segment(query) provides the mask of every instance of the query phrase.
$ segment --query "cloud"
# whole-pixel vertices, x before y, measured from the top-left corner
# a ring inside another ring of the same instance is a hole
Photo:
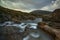
[[[45,10],[50,10],[54,9],[54,6],[51,6],[57,4],[56,1],[57,0],[1,0],[0,3],[1,6],[5,7],[16,10],[25,11],[26,12],[38,9]],[[53,1],[53,2],[52,3],[52,1]],[[55,7],[56,7],[56,6],[55,5]]]
[[[51,4],[41,8],[41,10],[48,10],[46,11],[50,10],[48,11],[54,11],[56,9],[60,8],[60,0],[56,0],[55,3],[53,0]]]

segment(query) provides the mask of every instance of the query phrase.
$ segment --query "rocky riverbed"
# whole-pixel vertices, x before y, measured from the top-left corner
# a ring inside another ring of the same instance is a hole
[[[43,31],[41,29],[37,29],[37,23],[20,23],[20,24],[17,24],[9,21],[9,22],[6,22],[0,25],[1,29],[0,31],[1,31],[0,33],[0,35],[3,35],[1,36],[2,38],[0,38],[0,39],[5,40],[6,39],[6,40],[52,40],[52,37],[48,34]],[[6,38],[4,39],[4,38]],[[2,30],[2,31],[1,30]],[[2,36],[3,36],[3,37]]]

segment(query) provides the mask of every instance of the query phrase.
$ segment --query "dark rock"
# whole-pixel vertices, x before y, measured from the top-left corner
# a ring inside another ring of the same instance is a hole
[[[60,22],[60,9],[57,9],[53,11],[51,21],[56,22]]]

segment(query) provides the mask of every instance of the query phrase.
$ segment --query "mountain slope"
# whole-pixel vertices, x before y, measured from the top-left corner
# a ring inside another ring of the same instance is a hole
[[[35,10],[29,13],[37,14],[44,15],[48,15],[52,13],[53,12],[41,10]]]
[[[24,20],[30,19],[34,19],[34,16],[28,13],[19,11],[13,10],[6,8],[5,8],[1,6],[0,7],[0,22],[9,21],[19,21],[17,22]]]
[[[0,7],[0,22],[9,21],[19,22],[24,20],[28,20],[28,19],[32,20],[38,17],[44,17],[44,15],[46,15],[49,14],[47,15],[51,14],[51,12],[39,10],[36,11],[36,10],[29,13],[18,11],[6,8],[5,8],[1,6]]]
[[[56,9],[55,11],[54,9],[51,20],[56,22],[60,22],[60,9]]]

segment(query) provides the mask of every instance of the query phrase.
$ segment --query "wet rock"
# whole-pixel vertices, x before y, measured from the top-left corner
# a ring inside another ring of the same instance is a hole
[[[24,34],[19,32],[20,29],[16,27],[4,26],[6,27],[3,27],[2,31],[3,29],[2,34],[4,36],[6,40],[22,40],[22,35]]]

